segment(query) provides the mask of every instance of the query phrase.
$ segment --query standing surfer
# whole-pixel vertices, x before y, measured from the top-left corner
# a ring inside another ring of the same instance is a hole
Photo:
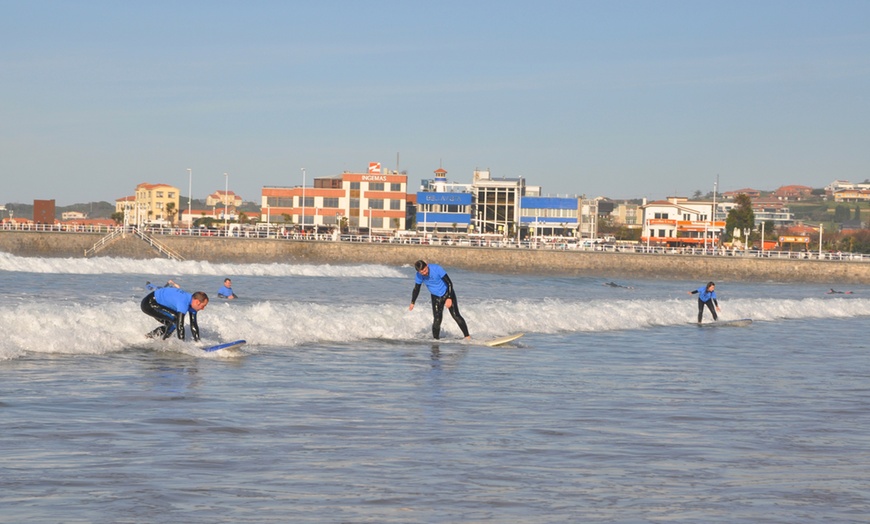
[[[714,321],[719,320],[716,311],[722,311],[719,307],[717,297],[715,291],[715,286],[714,282],[708,282],[706,285],[701,287],[696,290],[688,292],[688,294],[698,294],[698,323],[701,323],[705,306],[708,308],[713,317]]]
[[[451,281],[446,272],[439,264],[428,264],[422,260],[418,260],[415,264],[416,273],[415,278],[415,284],[409,310],[413,310],[422,285],[425,284],[431,295],[433,318],[432,332],[435,339],[440,339],[440,329],[444,308],[448,310],[462,332],[465,338],[469,339],[470,335],[464,318],[460,315],[456,295]]]

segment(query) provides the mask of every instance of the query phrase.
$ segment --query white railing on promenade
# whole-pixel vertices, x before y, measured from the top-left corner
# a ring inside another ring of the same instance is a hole
[[[731,249],[675,248],[634,243],[596,243],[589,241],[567,241],[563,239],[541,239],[517,241],[513,239],[500,240],[430,235],[424,236],[395,236],[391,234],[343,234],[321,233],[272,230],[233,230],[227,236],[224,229],[149,227],[141,233],[146,241],[156,243],[155,248],[171,257],[179,257],[153,239],[150,235],[268,239],[277,239],[299,241],[332,241],[416,245],[449,246],[486,248],[552,250],[586,252],[632,253],[656,255],[711,256],[766,258],[775,259],[848,261],[853,262],[870,261],[870,254],[835,252],[802,251],[738,250]],[[96,233],[106,234],[123,231],[123,226],[82,226],[31,224],[13,224],[5,223],[0,226],[1,231]],[[136,227],[128,230],[134,232]]]

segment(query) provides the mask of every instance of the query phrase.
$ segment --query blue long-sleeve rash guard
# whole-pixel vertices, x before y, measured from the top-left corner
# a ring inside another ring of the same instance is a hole
[[[692,292],[694,294],[698,294],[699,301],[706,302],[713,300],[714,304],[718,305],[717,297],[715,290],[711,292],[708,292],[706,286],[704,286]]]
[[[170,309],[178,313],[189,313],[195,318],[196,312],[191,306],[192,298],[192,294],[177,288],[169,287],[164,288],[160,288],[155,291],[155,299],[157,303]]]
[[[425,276],[418,272],[416,273],[415,282],[416,285],[425,284],[430,293],[440,298],[450,291],[448,284],[443,280],[447,273],[440,265],[434,264],[428,264],[429,274]]]

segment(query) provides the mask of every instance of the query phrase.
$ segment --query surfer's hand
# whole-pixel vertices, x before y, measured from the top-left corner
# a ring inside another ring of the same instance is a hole
[[[445,302],[444,304],[445,308],[449,309],[452,305],[452,299],[450,298],[448,298]]]
[[[412,311],[414,309],[414,305],[412,302],[409,307],[409,311]]]

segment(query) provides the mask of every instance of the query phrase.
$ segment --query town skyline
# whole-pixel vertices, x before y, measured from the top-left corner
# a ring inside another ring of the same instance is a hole
[[[179,184],[172,184],[165,181],[153,180],[140,182],[131,187],[131,191],[124,195],[110,200],[94,199],[75,202],[64,202],[54,196],[46,195],[36,196],[25,201],[11,202],[0,202],[0,205],[30,205],[35,200],[54,200],[58,206],[63,207],[100,202],[106,202],[112,204],[120,200],[131,197],[135,192],[136,185],[141,184],[166,185],[178,188],[180,198],[204,202],[214,195],[225,191],[240,198],[243,203],[252,203],[260,205],[263,187],[302,187],[301,183],[294,186],[262,186],[256,196],[250,198],[233,189],[232,184],[228,183],[226,187],[216,187],[199,196],[195,195],[191,196],[186,194],[186,188]],[[672,197],[694,198],[699,192],[701,196],[713,194],[713,186],[708,189],[698,188],[684,194],[672,193],[652,196],[648,195],[641,195],[622,198],[614,198],[607,195],[584,195],[588,198],[603,198],[615,201],[663,200]],[[830,181],[823,185],[789,184],[783,184],[773,188],[766,188],[750,186],[732,189],[724,189],[718,186],[716,192],[719,195],[737,192],[744,189],[750,189],[766,193],[775,193],[779,188],[794,186],[805,186],[816,190],[825,188],[836,181]],[[416,194],[419,190],[419,185],[413,184],[409,175],[408,188],[408,195]],[[545,190],[542,196],[561,196],[582,198],[584,194],[578,192],[559,195],[548,194]],[[470,184],[472,180],[464,181],[448,178],[448,182],[459,185]],[[305,188],[313,188],[313,179],[308,178]],[[532,180],[526,179],[527,185],[532,186],[539,186]],[[844,181],[854,184],[866,183],[870,181],[866,180],[861,182],[851,181]],[[357,171],[347,171],[351,173],[364,173],[364,169]],[[499,179],[502,177],[493,177]]]

